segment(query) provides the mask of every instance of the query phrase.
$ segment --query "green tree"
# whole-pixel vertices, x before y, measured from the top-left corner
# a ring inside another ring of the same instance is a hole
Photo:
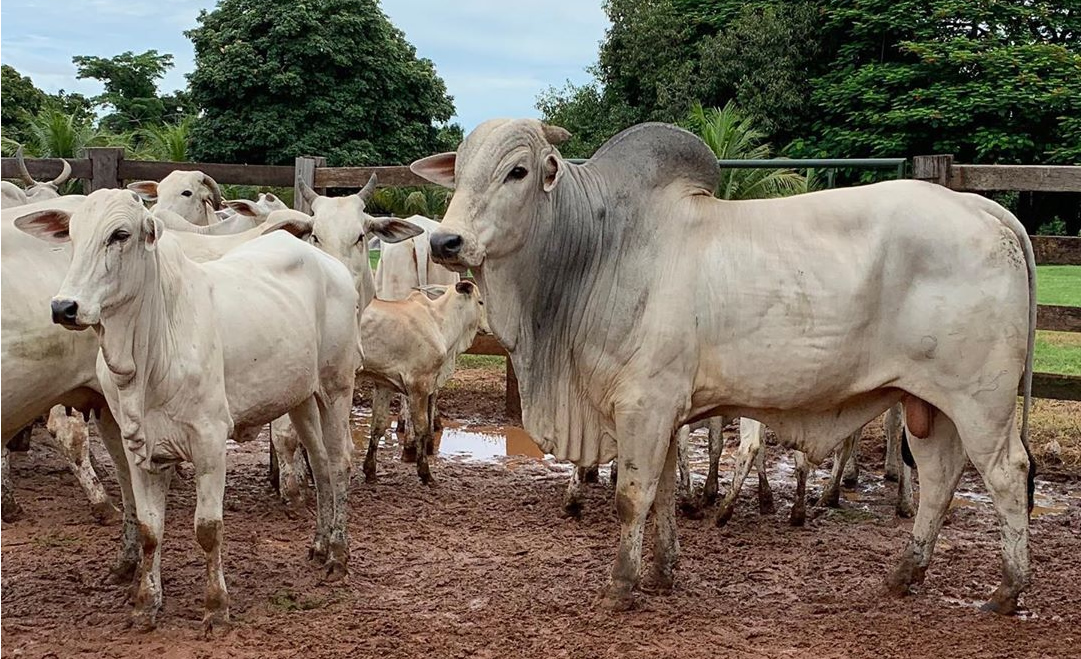
[[[193,132],[193,155],[200,160],[281,164],[305,154],[322,154],[333,164],[402,164],[447,146],[440,124],[449,120],[454,111],[452,100],[430,60],[416,57],[415,49],[384,15],[376,0],[309,0],[295,4],[265,0],[222,0],[214,11],[200,13],[198,27],[186,33],[195,45],[196,69],[189,77],[193,101],[203,113]]]
[[[108,130],[119,133],[176,120],[186,113],[189,100],[185,92],[176,92],[172,95],[158,96],[157,83],[173,65],[173,56],[152,50],[139,54],[128,51],[110,58],[91,56],[77,56],[73,58],[79,79],[96,79],[104,84],[104,92],[93,99],[95,103],[113,109],[112,113],[102,118],[101,125]]]
[[[149,126],[138,131],[135,135],[139,145],[135,154],[136,158],[151,160],[179,162],[190,162],[191,135],[194,118],[189,116],[174,123]]]
[[[721,108],[704,109],[700,104],[692,109],[689,122],[690,128],[696,132],[716,155],[718,159],[730,160],[743,159],[767,159],[772,157],[772,147],[764,141],[765,135],[755,127],[753,117],[740,111],[732,101]],[[779,197],[809,191],[809,179],[790,169],[755,169],[721,168],[721,178],[714,194],[719,198],[733,200]]]
[[[17,141],[25,138],[28,127],[28,116],[38,113],[47,101],[47,95],[36,87],[30,78],[22,75],[10,65],[3,64],[0,68],[0,85],[3,91],[3,102],[0,108],[0,123],[3,127],[5,137]]]

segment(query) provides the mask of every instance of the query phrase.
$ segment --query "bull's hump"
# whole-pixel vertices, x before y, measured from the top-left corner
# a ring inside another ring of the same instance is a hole
[[[691,132],[670,124],[652,122],[636,125],[621,132],[604,144],[585,165],[604,173],[609,181],[618,180],[643,190],[663,187],[677,180],[683,180],[711,194],[718,183],[720,172],[715,155],[705,143]]]

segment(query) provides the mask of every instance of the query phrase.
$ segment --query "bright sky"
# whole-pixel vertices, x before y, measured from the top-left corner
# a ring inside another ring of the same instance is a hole
[[[568,79],[580,83],[589,79],[585,69],[596,60],[598,45],[608,24],[599,0],[548,0],[542,4],[513,3],[499,0],[382,0],[383,10],[423,57],[431,58],[454,99],[458,121],[467,132],[483,120],[495,117],[536,117],[535,97],[550,85],[561,87]],[[160,85],[165,92],[186,86],[183,76],[193,69],[193,48],[182,32],[195,26],[199,10],[213,8],[213,0],[46,0],[4,0],[0,6],[0,61],[14,67],[48,93],[63,89],[93,95],[101,92],[97,81],[77,80],[71,60],[74,55],[112,56],[128,50],[138,53],[151,49],[175,55],[175,67]]]

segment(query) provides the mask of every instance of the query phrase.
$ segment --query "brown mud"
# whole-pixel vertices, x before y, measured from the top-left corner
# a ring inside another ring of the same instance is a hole
[[[761,518],[749,483],[732,521],[722,530],[703,520],[679,519],[680,560],[675,591],[668,595],[639,594],[637,610],[614,614],[598,605],[619,533],[607,480],[587,488],[582,520],[564,519],[559,512],[568,469],[530,456],[529,440],[503,432],[502,373],[462,370],[440,400],[449,435],[433,465],[438,487],[423,487],[392,445],[379,453],[379,482],[370,486],[354,474],[350,494],[350,575],[344,582],[326,583],[306,558],[314,516],[290,517],[268,485],[266,440],[230,448],[226,497],[224,563],[233,623],[204,640],[201,622],[205,565],[193,531],[194,486],[182,471],[170,493],[162,563],[164,602],[157,631],[130,630],[126,588],[105,583],[119,529],[96,524],[83,494],[59,457],[36,445],[12,456],[13,478],[26,515],[2,528],[2,657],[425,657],[925,657],[1076,657],[1081,637],[1081,483],[1069,477],[1039,484],[1044,511],[1032,520],[1033,585],[1023,598],[1024,615],[1007,619],[980,612],[976,606],[994,590],[1000,570],[996,517],[975,474],[967,474],[923,586],[912,597],[893,599],[881,587],[903,546],[912,522],[892,517],[892,485],[881,482],[881,427],[867,430],[862,447],[865,484],[845,496],[846,509],[826,513],[799,530],[786,525],[793,489],[783,474],[790,459],[784,451],[770,447],[779,505],[775,516]],[[492,448],[483,455],[470,433],[485,435]],[[105,476],[106,487],[116,494],[115,478]],[[731,465],[721,471],[724,488]]]

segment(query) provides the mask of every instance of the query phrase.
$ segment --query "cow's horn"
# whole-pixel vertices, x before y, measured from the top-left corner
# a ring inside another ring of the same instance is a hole
[[[305,201],[310,205],[320,196],[303,180],[298,181],[300,188],[301,194]]]
[[[29,173],[24,162],[23,147],[21,144],[15,154],[17,166],[21,177],[27,186],[32,186],[37,183]]]
[[[212,196],[212,206],[213,210],[221,210],[222,206],[222,194],[218,185],[212,177],[204,173],[203,176],[203,184],[211,190]]]
[[[373,172],[369,180],[365,185],[357,194],[360,198],[366,200],[372,194],[376,187],[377,183],[377,174]]]
[[[68,181],[71,175],[72,169],[70,163],[66,160],[62,160],[63,169],[59,176],[54,179],[49,184],[54,187],[58,187]]]

